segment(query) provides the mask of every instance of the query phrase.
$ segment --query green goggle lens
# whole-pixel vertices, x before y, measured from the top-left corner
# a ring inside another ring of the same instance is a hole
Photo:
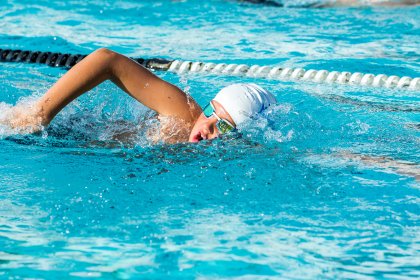
[[[227,123],[222,119],[223,120],[219,120],[216,124],[217,127],[220,133],[223,134],[227,133],[235,129],[233,128],[235,127],[233,127]]]

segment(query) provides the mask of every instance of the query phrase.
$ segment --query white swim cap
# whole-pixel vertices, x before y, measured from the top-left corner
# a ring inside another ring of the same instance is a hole
[[[249,118],[261,112],[272,104],[277,103],[274,95],[257,85],[252,83],[248,84],[233,84],[226,87],[219,91],[219,92],[213,99],[222,105],[227,112],[232,118],[236,125],[238,125]]]

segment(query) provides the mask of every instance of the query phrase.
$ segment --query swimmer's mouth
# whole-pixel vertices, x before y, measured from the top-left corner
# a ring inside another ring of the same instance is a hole
[[[197,143],[203,140],[207,139],[207,137],[203,137],[201,132],[200,131],[196,133],[192,138],[190,142],[195,143]]]

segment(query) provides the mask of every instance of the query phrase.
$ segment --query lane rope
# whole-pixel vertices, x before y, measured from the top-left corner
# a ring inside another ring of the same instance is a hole
[[[341,72],[337,71],[317,70],[312,69],[306,70],[302,68],[292,68],[277,66],[272,67],[268,66],[237,64],[186,61],[178,60],[169,60],[158,58],[152,58],[148,59],[140,58],[131,58],[145,67],[151,69],[163,71],[168,71],[181,74],[189,72],[194,73],[208,73],[218,75],[242,76],[260,78],[279,80],[303,81],[319,83],[361,86],[367,86],[416,90],[420,90],[420,77],[413,78],[408,76],[400,77],[396,75],[375,74],[356,72],[352,73],[347,71]],[[83,59],[87,55],[33,51],[28,51],[5,49],[0,49],[0,62],[21,62],[45,64],[54,67],[61,67],[70,68]]]

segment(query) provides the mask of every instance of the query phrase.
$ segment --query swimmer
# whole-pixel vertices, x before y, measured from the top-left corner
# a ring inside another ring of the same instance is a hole
[[[66,73],[40,98],[33,103],[30,108],[15,106],[10,110],[5,119],[0,119],[0,124],[6,124],[23,133],[27,132],[31,133],[39,131],[50,123],[63,108],[78,97],[106,80],[110,80],[132,97],[157,113],[160,124],[160,140],[168,143],[187,142],[196,142],[213,139],[221,135],[235,130],[237,126],[276,102],[275,98],[272,94],[255,84],[233,84],[222,89],[203,109],[188,95],[176,86],[161,79],[132,59],[110,50],[102,48],[90,54]]]

